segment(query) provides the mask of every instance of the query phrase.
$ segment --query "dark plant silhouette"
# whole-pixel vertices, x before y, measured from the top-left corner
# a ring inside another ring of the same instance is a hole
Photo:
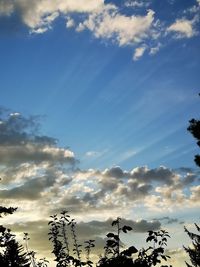
[[[133,266],[136,267],[142,266],[145,267],[155,266],[160,263],[164,260],[165,261],[171,257],[167,255],[165,255],[165,248],[167,245],[167,238],[169,238],[170,237],[167,231],[163,230],[159,230],[161,231],[148,231],[149,236],[147,237],[146,242],[150,242],[154,243],[152,245],[154,246],[151,246],[146,249],[141,249],[138,254],[138,257],[134,262]],[[162,265],[162,267],[167,267],[167,265]]]
[[[5,227],[1,226],[0,227],[0,245],[3,251],[3,252],[0,253],[0,266],[7,267],[29,267],[30,265],[30,261],[26,252],[24,252],[24,250],[23,246],[18,243],[15,239],[15,235],[11,234],[11,233],[10,229],[6,229]]]
[[[97,265],[98,266],[106,266],[110,267],[115,266],[127,266],[127,265],[131,267],[133,263],[130,257],[133,253],[137,253],[138,250],[134,247],[133,246],[126,250],[120,251],[120,247],[122,247],[120,236],[121,232],[127,233],[127,231],[131,231],[133,229],[129,226],[121,226],[120,222],[122,218],[118,218],[112,222],[112,226],[116,226],[116,233],[111,233],[111,232],[107,234],[107,238],[106,244],[104,248],[105,250],[104,257],[101,257]]]
[[[197,138],[197,144],[200,148],[200,120],[194,119],[194,118],[189,121],[190,124],[188,128],[187,129],[193,136],[196,140]],[[200,167],[200,155],[195,155],[195,160],[194,158],[196,165]],[[200,97],[200,94],[199,95]]]
[[[155,232],[153,231],[149,231],[149,235],[145,242],[153,242],[153,247],[151,246],[146,249],[137,250],[134,246],[130,246],[130,247],[121,251],[120,249],[122,246],[120,238],[120,233],[127,233],[133,229],[129,226],[121,226],[120,222],[122,218],[118,218],[112,222],[112,226],[116,226],[117,230],[116,233],[108,233],[107,235],[108,239],[104,248],[105,249],[105,253],[104,257],[101,257],[97,265],[99,267],[115,267],[119,266],[124,267],[122,266],[133,267],[146,267],[155,266],[161,263],[161,260],[168,261],[166,260],[170,257],[164,254],[165,250],[164,249],[167,244],[167,238],[169,237],[168,232],[162,230]],[[133,259],[133,254],[135,256]],[[164,266],[167,267],[167,265]]]
[[[61,237],[60,233],[61,221],[60,223],[57,215],[58,214],[50,216],[53,219],[49,222],[50,228],[50,230],[48,234],[50,235],[49,240],[51,240],[53,244],[53,249],[52,253],[56,256],[55,260],[57,263],[57,267],[69,266],[68,265],[68,257],[64,250],[64,248],[63,244],[59,239],[59,237]]]
[[[90,260],[91,247],[92,249],[95,245],[94,244],[95,240],[89,240],[84,242],[85,244],[86,259],[86,264],[89,266],[87,267],[91,267],[93,262]]]
[[[2,217],[2,213],[4,215],[12,214],[18,209],[16,208],[10,207],[8,208],[1,206],[0,207],[0,217]]]
[[[0,254],[0,266],[5,267],[28,267],[30,266],[30,262],[28,257],[24,250],[23,246],[18,243],[15,238],[15,235],[11,233],[11,230],[4,227],[4,226],[0,225],[0,249],[1,247]],[[2,206],[0,206],[0,218],[3,215],[13,214],[17,209],[12,207],[7,208]]]
[[[81,249],[82,245],[79,244],[76,232],[76,224],[75,220],[70,218],[67,211],[63,211],[60,216],[56,214],[57,215],[49,216],[52,218],[49,222],[50,227],[49,236],[49,240],[51,240],[53,244],[53,249],[52,253],[56,256],[55,260],[57,263],[56,267],[77,266],[83,266],[87,265],[90,266],[94,263],[90,259],[90,253],[91,249],[94,245],[92,239],[87,244],[85,248],[87,251],[87,256],[86,254],[87,261],[82,261],[81,256],[82,251]],[[70,250],[70,243],[69,245],[70,233],[72,242],[71,246],[73,246],[72,253]]]
[[[185,231],[188,235],[192,241],[192,247],[184,247],[185,251],[189,254],[190,260],[192,265],[186,262],[186,264],[188,267],[192,267],[192,266],[196,267],[200,267],[200,234],[197,234],[190,232],[185,226]],[[196,224],[195,224],[197,231],[200,233],[200,227]]]
[[[85,265],[84,262],[81,262],[81,254],[82,250],[81,249],[82,245],[78,243],[76,232],[76,223],[74,219],[72,219],[69,224],[71,226],[71,230],[73,242],[74,249],[73,247],[74,256],[75,254],[77,257],[77,259],[74,259],[74,262],[76,266],[80,266]]]

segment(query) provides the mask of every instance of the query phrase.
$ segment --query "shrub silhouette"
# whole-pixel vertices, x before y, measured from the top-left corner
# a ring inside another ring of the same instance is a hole
[[[132,246],[124,249],[120,238],[122,233],[127,233],[133,229],[129,226],[125,225],[121,225],[121,218],[118,218],[112,222],[112,226],[117,228],[115,233],[109,232],[107,236],[106,244],[104,248],[104,256],[100,258],[96,265],[98,267],[115,267],[119,266],[124,267],[151,267],[161,263],[162,260],[167,261],[169,256],[165,255],[165,248],[167,244],[167,238],[169,238],[168,232],[163,230],[157,231],[149,231],[146,242],[153,242],[153,246],[149,246],[149,248],[145,249],[144,248],[139,250]],[[92,267],[93,263],[90,259],[91,250],[94,246],[94,240],[85,241],[85,260],[82,259],[82,249],[83,245],[79,244],[76,231],[76,223],[74,219],[70,219],[70,217],[66,211],[63,211],[60,216],[56,214],[51,216],[51,220],[49,222],[50,227],[49,236],[49,240],[51,240],[53,244],[53,249],[52,253],[55,255],[56,267],[79,266],[87,266]],[[70,250],[69,241],[71,235],[73,249]],[[167,267],[167,265],[162,265],[162,267]]]
[[[117,226],[117,233],[108,233],[107,235],[108,239],[106,243],[105,250],[105,257],[101,258],[97,266],[102,267],[126,266],[129,267],[139,267],[141,266],[146,267],[155,266],[163,260],[168,261],[166,260],[170,257],[164,254],[164,248],[167,244],[167,238],[169,237],[168,232],[163,230],[155,232],[156,231],[148,231],[149,235],[145,242],[154,242],[153,247],[150,246],[149,248],[145,249],[144,248],[138,251],[133,245],[128,248],[120,251],[121,244],[120,235],[123,231],[125,234],[133,229],[129,226],[121,226],[120,222],[122,218],[118,218],[112,222],[112,226]],[[133,254],[137,255],[133,259]]]

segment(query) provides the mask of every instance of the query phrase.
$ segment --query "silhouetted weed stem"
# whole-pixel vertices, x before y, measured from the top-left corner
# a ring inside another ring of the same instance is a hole
[[[80,255],[81,255],[82,250],[80,249],[81,247],[82,246],[78,244],[76,232],[76,223],[73,218],[70,223],[71,227],[72,238],[74,243],[74,250],[73,248],[74,254],[76,254],[78,259],[80,263],[80,266],[82,266],[81,259]]]
[[[120,233],[121,229],[120,226],[120,222],[121,218],[119,216],[115,222],[114,220],[112,224],[113,226],[116,222],[117,228],[117,232],[116,245],[117,243],[116,249],[116,253],[118,257],[120,253]]]
[[[96,246],[94,244],[95,240],[89,240],[84,242],[86,244],[85,249],[86,253],[86,257],[87,265],[90,267],[93,262],[90,261],[90,256],[91,248]]]
[[[61,230],[62,234],[65,247],[67,252],[67,256],[69,256],[70,253],[69,248],[69,244],[67,234],[67,225],[69,224],[69,220],[70,216],[66,213],[68,213],[67,211],[63,211],[62,213],[61,211],[61,219],[60,217],[61,227],[62,229]]]
[[[63,250],[63,246],[61,241],[57,238],[61,235],[59,234],[60,226],[60,222],[59,222],[57,214],[50,216],[53,219],[47,224],[49,224],[51,228],[50,227],[50,232],[47,234],[50,235],[49,241],[50,240],[51,240],[53,244],[53,251],[52,251],[56,257],[55,261],[59,262],[58,263],[57,265],[58,267],[63,266],[63,264],[64,262],[66,267],[67,266],[66,259],[66,255]]]
[[[37,267],[35,259],[35,252],[33,251],[29,251],[28,243],[30,239],[29,236],[29,234],[28,233],[24,233],[24,235],[23,239],[25,242],[25,247],[27,254],[29,257],[31,263],[33,267]]]

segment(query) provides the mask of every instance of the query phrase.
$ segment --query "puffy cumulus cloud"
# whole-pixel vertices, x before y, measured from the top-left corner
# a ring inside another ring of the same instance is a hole
[[[113,177],[118,179],[123,178],[128,178],[134,180],[134,179],[138,181],[140,183],[156,182],[160,182],[164,184],[172,184],[175,180],[179,179],[179,175],[177,173],[170,169],[163,166],[153,169],[149,169],[147,166],[137,167],[129,171],[123,170],[118,166],[114,166],[114,167],[105,170],[101,172],[97,171],[95,172],[94,170],[89,172],[90,175],[93,175],[107,177]],[[185,178],[188,177],[186,174]],[[191,174],[188,176],[192,175],[193,178],[193,175]],[[194,178],[195,179],[196,175]]]
[[[102,9],[92,13],[89,16],[85,21],[80,23],[77,29],[79,32],[85,29],[89,29],[93,33],[96,38],[104,38],[114,40],[121,46],[127,45],[131,45],[139,43],[146,38],[151,34],[151,28],[153,27],[154,15],[154,10],[148,10],[147,14],[143,16],[136,15],[128,16],[120,14],[115,6],[111,5],[107,5]]]
[[[94,170],[83,171],[79,170],[74,174],[74,183],[78,183],[79,186],[74,188],[73,194],[83,196],[77,200],[82,203],[82,211],[85,211],[89,206],[91,210],[97,209],[102,210],[102,209],[109,210],[110,208],[118,210],[123,206],[127,210],[133,205],[137,205],[141,204],[150,209],[157,209],[164,210],[173,209],[179,207],[180,209],[184,203],[188,208],[190,204],[197,206],[199,202],[191,200],[197,198],[197,189],[192,189],[193,184],[197,182],[198,175],[189,173],[181,174],[174,171],[163,166],[154,169],[150,169],[146,167],[138,167],[129,171],[123,170],[118,166],[113,167],[102,171]],[[79,190],[80,184],[83,189],[86,184],[85,194]],[[69,195],[72,191],[67,190],[65,193],[68,199]],[[186,192],[188,188],[192,188],[190,192]],[[89,186],[92,190],[87,189],[89,184]]]
[[[196,186],[191,187],[191,193],[190,200],[195,203],[200,203],[200,185]]]
[[[75,165],[76,161],[74,154],[71,150],[57,146],[57,139],[39,134],[39,126],[37,117],[26,117],[18,113],[14,113],[1,107],[0,112],[0,174],[2,187],[0,191],[0,197],[2,201],[9,201],[13,203],[19,200],[23,202],[24,200],[33,201],[39,201],[49,194],[49,199],[56,194],[56,189],[64,187],[71,181],[69,169],[73,169]],[[21,208],[24,204],[22,202]]]
[[[71,163],[70,164],[74,162],[74,153],[69,150],[61,148],[56,147],[52,147],[48,145],[43,145],[35,143],[27,143],[29,144],[17,145],[6,145],[0,146],[0,155],[1,161],[0,159],[1,164],[18,164],[22,162],[36,162],[38,163],[46,161],[50,162],[69,163]]]
[[[164,184],[169,184],[173,183],[173,181],[177,179],[177,173],[176,173],[172,170],[163,166],[153,169],[149,169],[149,168],[145,166],[143,167],[137,167],[132,170],[131,169],[130,176],[132,178],[139,179],[140,181],[147,182],[149,181],[160,182]]]
[[[102,173],[102,175],[106,177],[110,177],[121,178],[126,177],[127,173],[128,174],[127,172],[122,170],[119,166],[115,166],[109,169],[105,169]]]
[[[53,1],[49,0],[37,0],[33,1],[19,0],[0,0],[0,19],[6,17],[5,23],[14,18],[21,21],[19,24],[23,23],[28,28],[30,33],[42,34],[52,28],[55,21],[58,17],[64,18],[67,29],[75,29],[76,33],[86,30],[90,31],[94,37],[105,41],[106,40],[116,44],[121,47],[124,46],[131,46],[135,48],[133,59],[135,61],[142,57],[146,50],[149,55],[154,55],[159,51],[163,44],[167,45],[166,33],[172,32],[176,33],[176,38],[185,37],[190,38],[197,34],[196,25],[199,20],[199,1],[187,10],[182,10],[182,14],[186,17],[183,19],[178,19],[175,16],[173,25],[169,25],[166,20],[162,21],[162,16],[154,12],[150,1],[126,1],[122,4],[115,1],[107,3],[105,0],[57,0]],[[195,17],[188,16],[189,13]]]
[[[19,164],[29,162],[35,163],[48,162],[54,164],[58,163],[63,164],[67,163],[71,164],[75,163],[74,153],[68,149],[59,148],[55,139],[50,137],[36,134],[39,126],[36,117],[30,117],[26,118],[18,113],[8,113],[3,109],[1,109],[0,118],[0,165],[10,164]]]
[[[20,16],[25,25],[26,25],[30,28],[31,32],[42,33],[46,31],[50,28],[53,21],[61,14],[65,15],[72,12],[90,12],[97,9],[103,5],[103,0],[79,0],[75,1],[69,0],[54,0],[56,1],[44,0],[29,1],[23,0],[10,0],[6,1],[2,0],[0,2],[0,14],[6,16],[10,15],[15,12]]]
[[[0,190],[0,198],[3,199],[14,199],[16,200],[21,199],[26,200],[24,199],[31,200],[38,200],[42,197],[44,197],[44,195],[45,191],[52,187],[55,183],[58,186],[62,187],[63,185],[67,185],[71,180],[70,178],[64,177],[64,175],[62,172],[51,166],[46,166],[44,170],[43,169],[44,175],[42,175],[38,173],[33,175],[33,173],[28,176],[23,178],[22,182],[8,189]],[[41,172],[41,169],[39,169],[39,172]]]
[[[167,28],[168,33],[169,32],[173,32],[177,33],[177,38],[186,37],[186,38],[190,38],[196,34],[196,32],[194,28],[194,20],[182,19],[177,19],[174,23]]]
[[[87,13],[89,14],[87,19],[79,24],[78,30],[86,28],[92,31],[97,38],[112,38],[116,37],[116,41],[120,46],[139,42],[142,39],[147,35],[149,30],[152,25],[154,18],[154,12],[151,10],[148,11],[146,16],[127,16],[120,14],[118,8],[113,4],[105,4],[103,0],[79,0],[75,1],[71,0],[55,0],[57,1],[43,0],[30,1],[20,0],[8,0],[10,1],[0,0],[0,15],[8,16],[15,12],[18,13],[25,25],[29,27],[31,32],[42,33],[48,30],[51,26],[54,20],[60,15],[66,16],[72,13]],[[75,23],[72,19],[67,19],[66,27],[73,27]]]

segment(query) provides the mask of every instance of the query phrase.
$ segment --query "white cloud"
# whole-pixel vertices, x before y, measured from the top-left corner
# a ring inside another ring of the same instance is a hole
[[[40,33],[44,32],[51,27],[51,24],[59,14],[67,15],[72,12],[76,12],[80,13],[85,12],[91,12],[103,6],[104,2],[103,0],[75,0],[77,1],[69,0],[57,0],[53,1],[49,0],[36,0],[32,1],[20,0],[10,0],[6,1],[0,1],[0,14],[7,16],[14,12],[18,12],[21,17],[23,22],[30,28],[31,32]]]
[[[103,38],[115,40],[118,44],[120,46],[128,45],[132,45],[136,43],[139,43],[150,35],[150,30],[153,25],[154,17],[154,11],[150,10],[148,11],[146,16],[127,16],[120,14],[114,6],[107,6],[107,7],[98,12],[94,12],[89,15],[88,19],[83,22],[79,27],[89,29],[93,33],[96,38]]]
[[[13,12],[14,8],[13,1],[11,0],[1,0],[0,3],[0,16],[3,15],[8,16]]]
[[[67,28],[71,28],[75,26],[75,22],[72,18],[68,17],[66,22],[66,26]]]
[[[167,28],[167,31],[171,32],[175,32],[179,34],[178,35],[177,37],[185,37],[189,38],[193,37],[196,33],[193,27],[194,20],[181,19],[177,19],[172,25]]]
[[[143,46],[136,48],[133,56],[133,60],[135,61],[139,59],[141,57],[142,57],[146,49],[146,46]]]
[[[66,28],[74,28],[75,32],[81,32],[85,30],[89,30],[95,38],[106,40],[121,46],[128,46],[137,47],[134,54],[133,59],[138,60],[144,53],[147,48],[150,55],[156,54],[160,49],[167,32],[174,32],[176,38],[190,38],[198,34],[196,29],[199,18],[200,1],[197,0],[196,4],[183,11],[183,14],[187,17],[180,19],[175,18],[175,22],[166,28],[166,21],[162,21],[156,17],[158,15],[149,7],[152,2],[140,0],[129,0],[124,2],[122,10],[115,2],[105,3],[105,0],[57,0],[53,1],[49,0],[37,0],[33,1],[21,0],[0,0],[0,16],[8,16],[12,19],[11,15],[15,13],[28,28],[30,33],[42,34],[51,29],[54,21],[59,17],[66,19]],[[138,9],[142,9],[142,13],[138,13]],[[130,13],[124,13],[129,9]],[[191,14],[195,16],[191,20]]]

